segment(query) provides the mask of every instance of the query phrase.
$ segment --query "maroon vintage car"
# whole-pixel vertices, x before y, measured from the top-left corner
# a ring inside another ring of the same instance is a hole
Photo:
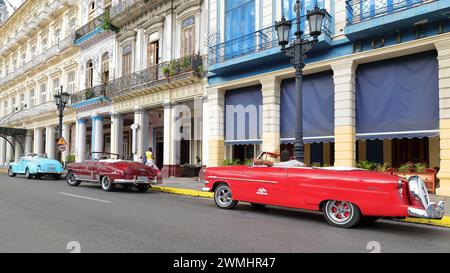
[[[70,186],[77,186],[82,182],[96,183],[101,184],[103,190],[108,191],[113,191],[116,185],[121,185],[125,188],[130,188],[134,186],[140,191],[144,192],[148,190],[152,184],[160,184],[162,181],[162,176],[159,170],[156,169],[139,162],[120,160],[119,155],[110,153],[91,153],[91,160],[86,160],[82,162],[68,164],[66,180]]]
[[[256,207],[270,205],[304,209],[318,211],[322,211],[327,222],[333,226],[347,228],[354,226],[362,219],[373,221],[381,217],[392,218],[400,218],[411,217],[435,219],[441,219],[444,214],[444,202],[434,203],[430,201],[424,182],[420,177],[416,176],[406,179],[393,175],[345,167],[314,168],[306,166],[302,163],[295,160],[280,163],[279,154],[263,153],[254,161],[253,166],[211,167],[206,169],[201,175],[205,185],[202,191],[214,192],[214,199],[217,206],[223,209],[233,209],[239,201],[249,202]]]

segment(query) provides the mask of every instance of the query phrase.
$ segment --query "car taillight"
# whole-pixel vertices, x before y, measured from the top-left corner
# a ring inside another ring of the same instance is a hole
[[[400,179],[398,181],[398,191],[401,197],[403,198],[403,181],[404,180]]]

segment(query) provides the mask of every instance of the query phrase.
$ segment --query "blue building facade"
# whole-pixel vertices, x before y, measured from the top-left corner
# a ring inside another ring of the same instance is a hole
[[[446,128],[450,116],[448,100],[450,81],[450,19],[450,0],[301,0],[301,8],[303,35],[308,38],[308,27],[305,18],[307,11],[317,6],[327,11],[318,45],[308,53],[305,70],[303,111],[306,160],[309,165],[337,165],[356,166],[358,161],[365,160],[397,167],[408,162],[423,163],[437,170],[441,183],[438,192],[450,195],[450,151],[447,142],[450,136]],[[262,151],[278,152],[284,148],[292,152],[294,136],[294,73],[288,59],[281,54],[274,23],[283,16],[293,20],[295,0],[209,0],[208,37],[208,71],[207,106],[210,112],[207,131],[208,165],[221,165],[225,159],[244,161]]]

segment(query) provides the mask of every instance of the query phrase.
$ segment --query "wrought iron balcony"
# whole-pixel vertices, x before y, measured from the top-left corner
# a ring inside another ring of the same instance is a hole
[[[79,44],[79,43],[83,41],[78,40],[90,34],[99,29],[104,30],[115,30],[115,27],[110,24],[110,8],[106,9],[104,13],[98,16],[94,19],[90,21],[75,32],[76,39],[75,43]]]
[[[124,0],[112,6],[111,11],[111,20],[113,24],[118,27],[123,26],[127,22],[149,11],[147,10],[153,6],[156,6],[165,1],[166,0]]]
[[[136,90],[143,89],[177,80],[183,78],[183,76],[188,77],[194,76],[195,77],[201,77],[205,75],[204,59],[200,54],[196,54],[188,56],[175,60],[155,65],[141,71],[123,76],[106,84],[106,95],[111,98],[124,95]]]
[[[55,102],[53,100],[51,101],[39,104],[29,108],[24,108],[20,110],[19,111],[18,109],[16,113],[10,115],[7,119],[2,122],[4,123],[8,123],[23,120],[27,118],[33,117],[37,117],[41,115],[49,112],[56,111],[57,109]]]
[[[84,101],[99,97],[106,96],[106,84],[102,84],[97,86],[88,88],[84,90],[77,92],[72,95],[71,96],[71,104],[76,104],[81,102]]]
[[[213,65],[244,56],[255,53],[278,47],[278,41],[277,32],[274,25],[270,26],[244,36],[218,44],[209,46],[208,53],[209,53],[208,60],[208,65]],[[324,20],[322,30],[323,35],[330,37],[333,35],[332,17],[327,11]],[[292,28],[289,39],[294,41],[295,37],[295,28],[296,28],[294,20],[293,20]],[[302,16],[302,29],[308,30],[306,16]],[[306,38],[310,37],[309,32],[305,30],[304,37]]]
[[[347,20],[347,25],[357,24],[357,23],[393,13],[398,12],[416,7],[434,2],[441,1],[439,0],[346,0]]]

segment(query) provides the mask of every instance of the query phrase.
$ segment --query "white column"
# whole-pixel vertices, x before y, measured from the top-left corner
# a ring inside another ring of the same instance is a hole
[[[5,165],[6,155],[6,145],[7,143],[5,139],[4,138],[0,138],[0,166],[1,166]]]
[[[205,95],[203,98],[203,114],[202,118],[203,122],[203,126],[202,131],[203,129],[202,136],[203,134],[202,143],[202,165],[207,166],[208,166],[208,155],[209,151],[208,147],[209,141],[209,124],[206,119],[208,117],[209,113],[208,101],[208,97]]]
[[[133,71],[139,71],[143,69],[144,68],[144,64],[142,63],[144,51],[144,30],[140,28],[137,31],[136,42],[135,61],[135,70]]]
[[[76,128],[76,162],[81,162],[85,160],[86,158],[86,153],[85,155],[86,149],[86,123],[87,121],[83,119],[77,119]]]
[[[63,128],[62,135],[66,142],[67,142],[66,149],[63,153],[62,151],[62,160],[65,161],[66,161],[69,155],[70,150],[69,146],[70,136],[70,124],[63,124]]]
[[[55,128],[52,126],[50,125],[46,127],[46,138],[45,153],[46,153],[48,158],[50,158],[54,159],[55,157]]]
[[[15,162],[19,162],[21,155],[22,157],[23,151],[19,141],[17,140],[15,140],[14,147],[14,160]]]
[[[42,154],[44,153],[43,148],[43,128],[35,128],[34,131],[34,145],[33,152],[36,154]]]
[[[136,141],[135,146],[136,147],[134,155],[134,161],[141,161],[141,157],[148,148],[149,126],[149,118],[148,114],[144,108],[140,107],[136,107],[134,117],[134,122],[137,126],[136,133],[136,137],[133,137],[133,141]]]
[[[207,89],[208,103],[208,114],[205,118],[205,120],[208,124],[208,152],[208,166],[219,166],[223,165],[224,155],[225,155],[224,136],[224,99],[225,91],[219,89],[211,88]]]
[[[123,116],[118,113],[112,113],[111,118],[111,153],[114,153],[119,154],[120,159],[123,155]]]
[[[91,136],[92,140],[92,143],[91,148],[92,146],[91,152],[103,152],[103,119],[105,119],[101,116],[93,116],[91,117],[92,121],[92,132]]]
[[[27,132],[25,140],[25,154],[27,154],[32,153],[33,145],[32,147],[33,137],[32,132],[31,130],[27,130]]]
[[[13,141],[12,137],[7,137],[9,142],[6,143],[6,154],[5,165],[9,165],[9,164],[13,159],[13,146],[12,148],[11,144],[14,145],[14,139]]]
[[[175,149],[174,144],[173,120],[173,106],[171,102],[168,101],[164,103],[164,154],[164,158],[163,162],[165,167],[170,167],[168,166],[173,165],[173,163],[175,159],[174,150]]]
[[[279,153],[280,149],[280,87],[281,83],[280,80],[275,77],[271,77],[267,78],[264,78],[260,80],[262,87],[263,103],[262,124],[262,151],[269,152]]]

